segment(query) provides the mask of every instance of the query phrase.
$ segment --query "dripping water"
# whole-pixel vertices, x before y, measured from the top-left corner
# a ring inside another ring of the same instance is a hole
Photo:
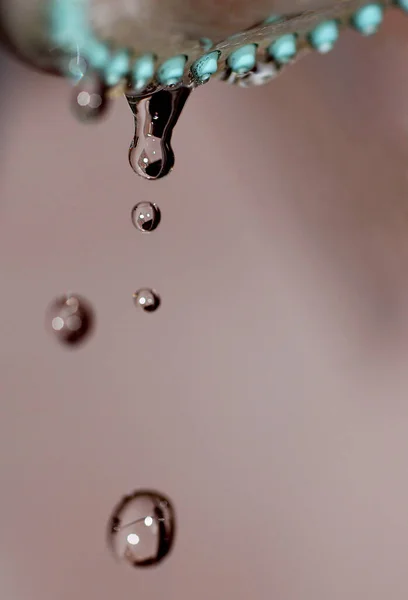
[[[177,88],[162,90],[144,97],[128,95],[127,99],[134,116],[135,128],[135,134],[129,150],[129,162],[135,173],[148,180],[156,180],[165,176],[173,169],[175,160],[174,154],[171,144],[172,133],[193,87],[182,86]]]

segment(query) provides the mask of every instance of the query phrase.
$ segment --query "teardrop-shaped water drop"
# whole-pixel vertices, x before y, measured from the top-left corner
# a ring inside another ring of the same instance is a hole
[[[171,144],[172,133],[192,89],[191,87],[182,86],[174,89],[162,90],[145,97],[128,96],[127,98],[135,120],[135,134],[129,150],[129,161],[133,170],[142,177],[149,180],[155,180],[164,177],[172,170],[175,160]]]
[[[128,496],[124,497],[115,509],[111,517],[108,527],[108,543],[116,557],[135,567],[144,567],[156,564],[166,557],[172,548],[175,531],[175,517],[174,510],[169,499],[157,492],[146,490],[139,490]]]
[[[107,94],[107,89],[102,80],[95,72],[84,76],[75,87],[73,106],[73,110],[78,119],[84,122],[92,122],[104,116],[110,104]]]

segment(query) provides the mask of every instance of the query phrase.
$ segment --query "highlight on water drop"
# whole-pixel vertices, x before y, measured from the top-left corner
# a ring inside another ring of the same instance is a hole
[[[108,545],[116,558],[134,567],[145,567],[155,565],[162,561],[172,549],[175,535],[175,513],[171,501],[161,493],[149,490],[138,490],[123,498],[115,508],[108,524]]]
[[[158,294],[153,290],[149,288],[143,288],[136,291],[133,295],[133,299],[136,306],[140,308],[146,312],[155,312],[159,307],[161,303],[161,300]]]
[[[66,294],[56,298],[48,307],[46,320],[48,329],[52,332],[59,342],[67,346],[77,346],[88,338],[92,332],[94,327],[94,312],[89,302],[82,297],[76,294]]]
[[[161,213],[158,206],[149,202],[138,202],[132,210],[131,218],[133,224],[137,230],[143,233],[149,233],[155,230],[161,222]]]

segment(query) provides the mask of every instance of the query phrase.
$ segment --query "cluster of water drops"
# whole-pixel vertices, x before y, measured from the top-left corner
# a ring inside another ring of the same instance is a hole
[[[107,534],[107,544],[116,558],[134,567],[146,567],[158,564],[168,555],[173,545],[175,533],[175,512],[171,501],[161,493],[150,490],[138,490],[122,498],[114,509],[108,523]],[[50,304],[47,314],[47,321],[52,331],[60,342],[69,346],[75,346],[83,342],[92,331],[95,320],[93,307],[84,297],[72,292],[58,297]],[[158,206],[149,202],[138,202],[131,211],[131,220],[135,228],[142,233],[152,233],[158,226],[161,219],[161,213]],[[151,288],[141,288],[133,294],[134,305],[146,312],[155,312],[160,305],[160,296]],[[92,111],[91,103],[100,108],[99,100],[102,96],[94,92],[83,92],[81,97],[85,106]]]
[[[175,513],[171,501],[161,493],[149,490],[138,490],[124,497],[115,508],[108,522],[107,537],[108,546],[116,558],[135,567],[145,567],[155,565],[164,559],[172,549],[175,533]],[[94,322],[94,312],[89,302],[84,298],[76,294],[69,293],[55,299],[48,308],[47,319],[58,340],[66,345],[73,346],[83,341],[92,330]],[[158,227],[161,218],[160,209],[154,204],[147,202],[140,202],[133,207],[130,217],[135,228],[142,233],[150,233]],[[135,305],[145,312],[155,312],[160,304],[160,297],[153,289],[145,288],[135,292],[133,296]]]
[[[58,297],[51,303],[47,312],[47,321],[52,331],[60,342],[68,346],[76,346],[85,340],[93,330],[95,321],[94,311],[91,305],[83,296],[72,293],[68,293]],[[151,233],[157,228],[161,220],[161,213],[159,208],[156,204],[148,202],[140,202],[133,207],[131,214],[131,219],[135,228],[142,233]],[[150,288],[140,288],[132,295],[135,306],[148,313],[155,312],[159,307],[161,303],[160,297],[156,291]]]

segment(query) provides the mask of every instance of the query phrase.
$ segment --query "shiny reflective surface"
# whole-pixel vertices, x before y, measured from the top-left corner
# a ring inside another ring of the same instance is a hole
[[[143,288],[134,293],[133,298],[134,302],[136,306],[142,309],[146,312],[153,312],[157,310],[161,304],[161,300],[157,293],[153,290],[148,288]]]
[[[191,91],[188,87],[182,86],[171,90],[164,90],[140,99],[133,96],[127,96],[128,102],[134,116],[135,134],[129,150],[129,162],[135,173],[144,178],[150,180],[160,179],[170,173],[174,166],[175,158],[171,143],[173,131]]]
[[[161,494],[153,491],[142,490],[125,497],[121,501],[115,509],[108,525],[108,542],[115,556],[135,567],[143,567],[155,565],[163,560],[172,549],[175,532],[175,514],[170,500]]]
[[[149,233],[155,230],[161,222],[161,212],[158,206],[149,202],[140,202],[133,208],[131,216],[133,225],[142,233]]]
[[[83,298],[76,294],[69,294],[59,297],[54,300],[49,307],[47,313],[47,325],[55,335],[60,342],[66,345],[73,346],[77,345],[85,340],[91,332],[94,324],[94,316],[93,311],[89,303]]]

